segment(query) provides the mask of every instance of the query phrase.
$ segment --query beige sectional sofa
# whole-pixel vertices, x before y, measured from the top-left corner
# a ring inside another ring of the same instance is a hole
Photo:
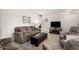
[[[32,36],[41,32],[41,30],[37,28],[36,28],[33,26],[24,26],[22,27],[16,27],[15,29],[14,36],[14,40],[19,43],[23,43],[30,40],[31,36]]]

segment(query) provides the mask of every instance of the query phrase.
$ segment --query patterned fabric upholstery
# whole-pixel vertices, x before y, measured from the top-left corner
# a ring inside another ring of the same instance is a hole
[[[78,36],[79,35],[79,26],[72,26],[69,31],[68,33],[62,33],[60,34],[60,45],[61,45],[61,47],[64,47],[64,49],[72,49],[73,50],[73,49],[79,49],[79,48],[73,48],[76,47],[76,46],[79,47],[79,46],[77,46],[77,45],[79,45],[79,43],[78,43],[79,41],[77,41],[79,38],[77,38],[77,40],[76,39],[75,37],[73,40],[71,39],[70,40],[66,40],[69,39],[67,38],[67,35],[77,35]],[[73,45],[73,47],[70,47],[69,44]],[[73,42],[72,44],[71,42]],[[74,43],[75,41],[76,43]],[[74,46],[73,44],[75,44]],[[76,45],[76,44],[78,44]],[[77,42],[76,41],[77,41]],[[69,47],[69,48],[68,48]]]
[[[8,50],[8,49],[13,50],[18,49],[19,48],[18,44],[17,46],[15,42],[14,44],[14,41],[10,38],[3,38],[5,39],[1,39],[0,42],[0,43],[2,47],[1,48]]]

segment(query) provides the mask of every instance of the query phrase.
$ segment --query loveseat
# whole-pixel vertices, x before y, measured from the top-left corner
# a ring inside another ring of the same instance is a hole
[[[23,44],[21,43],[25,43],[25,42],[30,40],[32,38],[30,37],[41,32],[41,30],[33,26],[23,26],[21,27],[16,27],[15,29],[14,36],[14,40],[17,42]]]

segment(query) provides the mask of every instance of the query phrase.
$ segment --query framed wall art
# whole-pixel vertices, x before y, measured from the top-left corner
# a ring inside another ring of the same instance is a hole
[[[31,17],[28,17],[28,23],[31,23]]]
[[[27,23],[27,16],[23,16],[23,23]]]
[[[47,22],[48,22],[48,18],[45,18],[44,21]]]

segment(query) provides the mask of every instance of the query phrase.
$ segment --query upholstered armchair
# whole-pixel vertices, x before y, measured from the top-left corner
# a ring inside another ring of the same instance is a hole
[[[36,28],[33,26],[25,26],[21,27],[16,27],[15,29],[14,36],[14,40],[19,43],[23,43],[30,40],[31,36],[35,35],[36,34],[40,33],[41,30],[37,28]]]
[[[77,43],[74,43],[74,42],[79,42],[79,41],[76,40],[76,37],[78,39],[79,38],[79,26],[72,26],[69,31],[69,32],[65,32],[63,33],[62,32],[60,33],[60,44],[62,48],[64,48],[64,49],[73,49],[73,48],[69,47],[69,44],[73,45],[74,44],[75,45],[76,44],[77,47]],[[74,49],[79,49],[79,48],[74,48]],[[71,43],[73,41],[73,43]],[[75,47],[74,45],[73,47]],[[69,47],[69,48],[68,47]]]
[[[19,48],[19,46],[11,39],[13,38],[2,38],[4,39],[0,39],[0,48],[3,48],[0,50],[15,50]]]

